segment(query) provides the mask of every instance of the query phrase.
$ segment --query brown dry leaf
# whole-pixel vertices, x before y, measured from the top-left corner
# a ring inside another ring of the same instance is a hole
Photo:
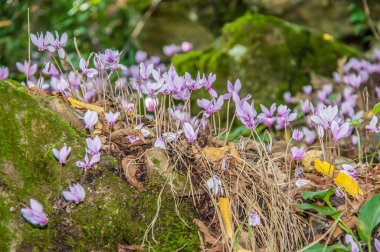
[[[223,246],[222,244],[219,244],[217,245],[212,248],[207,250],[207,252],[222,252],[224,251]]]
[[[73,98],[70,97],[66,99],[70,102],[70,104],[76,108],[86,109],[94,111],[98,113],[99,114],[104,112],[104,109],[101,107],[95,105],[82,102]]]
[[[229,147],[228,146],[224,146],[220,148],[213,147],[209,146],[208,146],[204,148],[203,147],[203,152],[207,160],[211,162],[215,162],[223,158],[223,157],[229,149]]]
[[[136,178],[136,173],[138,169],[139,165],[133,162],[132,158],[133,160],[134,156],[128,156],[122,160],[121,163],[124,174],[129,183],[140,192],[142,192],[146,191],[146,190]]]
[[[146,163],[147,171],[149,177],[152,177],[155,172],[158,172],[161,176],[168,177],[171,173],[173,167],[169,165],[169,158],[165,150],[158,148],[153,147],[146,150],[145,151],[144,155],[146,159]]]
[[[198,226],[199,230],[203,235],[204,241],[209,244],[216,244],[218,241],[218,239],[213,236],[208,228],[202,221],[198,219],[194,219],[193,222],[194,224]]]
[[[228,144],[230,151],[230,152],[232,156],[233,157],[238,160],[240,159],[240,155],[237,149],[235,144],[231,142],[228,143]]]

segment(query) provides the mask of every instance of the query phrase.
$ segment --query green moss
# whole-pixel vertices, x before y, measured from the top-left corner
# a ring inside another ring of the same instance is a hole
[[[344,56],[352,57],[358,54],[355,50],[335,41],[324,40],[322,35],[310,30],[284,21],[278,18],[264,15],[247,13],[247,14],[226,25],[223,29],[219,44],[211,46],[208,50],[193,52],[189,54],[174,56],[173,63],[180,73],[187,71],[195,75],[198,70],[202,72],[214,72],[218,76],[215,86],[218,91],[225,92],[227,80],[234,80],[240,78],[243,84],[243,93],[252,93],[257,104],[262,103],[267,105],[273,102],[282,101],[282,94],[284,90],[294,92],[299,91],[303,85],[309,84],[311,73],[328,76],[336,69],[336,63],[338,59]]]
[[[146,229],[156,213],[158,196],[159,184],[155,184],[149,192],[139,194],[116,174],[118,161],[105,155],[97,167],[88,171],[85,184],[86,196],[85,202],[79,205],[64,203],[60,194],[69,184],[77,181],[83,176],[80,170],[75,166],[75,162],[83,158],[85,141],[83,135],[77,132],[65,121],[41,105],[49,98],[35,98],[24,92],[23,88],[14,82],[2,81],[0,85],[0,141],[0,201],[0,251],[15,250],[40,251],[44,250],[65,251],[104,250],[115,251],[118,243],[140,244]],[[198,243],[197,231],[191,224],[188,228],[176,214],[171,194],[165,194],[162,198],[162,208],[154,230],[158,244],[154,244],[150,238],[152,248],[158,251],[172,251],[184,245],[194,251]],[[22,219],[20,209],[23,204],[28,204],[29,198],[34,198],[42,203],[49,218],[48,227],[42,229],[33,227]],[[52,154],[52,148],[60,148],[65,143],[73,149],[66,165],[61,167]],[[191,223],[192,213],[188,204],[183,204],[180,211],[187,222]]]

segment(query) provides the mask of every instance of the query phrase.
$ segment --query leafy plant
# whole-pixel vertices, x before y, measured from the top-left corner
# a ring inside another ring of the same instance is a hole
[[[357,226],[356,226],[359,236],[361,240],[362,241],[366,243],[370,252],[371,244],[371,236],[373,231],[380,222],[380,194],[378,194],[374,196],[364,204],[360,210],[358,217]]]

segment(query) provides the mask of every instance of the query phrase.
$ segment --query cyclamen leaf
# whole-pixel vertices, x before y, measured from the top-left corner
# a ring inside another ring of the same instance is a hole
[[[374,196],[364,204],[361,208],[359,212],[357,223],[357,229],[359,236],[363,242],[367,243],[371,240],[371,236],[373,231],[380,222],[380,194],[378,194]]]
[[[373,114],[375,115],[380,112],[380,102],[379,102],[374,106],[373,110]]]
[[[363,191],[362,190],[359,186],[357,182],[350,176],[343,172],[339,172],[337,176],[334,178],[334,182],[339,186],[345,189],[345,191],[351,195],[352,196],[354,196],[358,194],[361,195],[363,195]]]
[[[327,206],[321,206],[313,204],[305,203],[301,204],[296,205],[302,210],[313,210],[317,211],[318,214],[324,216],[329,216],[333,218],[334,219],[338,218],[338,216],[342,213],[335,209]]]
[[[318,243],[304,250],[302,250],[300,251],[307,252],[322,252],[320,251],[329,252],[350,252],[350,247],[340,243],[332,245],[333,246],[328,246]]]
[[[324,201],[329,207],[332,207],[330,202],[330,198],[335,192],[335,190],[333,189],[324,189],[326,190],[316,191],[317,192],[309,191],[305,191],[301,193],[303,199],[306,200],[313,200],[320,199]]]

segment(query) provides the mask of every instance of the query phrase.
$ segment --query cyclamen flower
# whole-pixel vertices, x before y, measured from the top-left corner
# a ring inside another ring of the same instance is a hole
[[[79,66],[81,70],[83,75],[85,75],[89,78],[92,78],[99,73],[98,72],[96,69],[92,68],[88,68],[89,64],[89,60],[86,61],[86,60],[82,58],[81,57]]]
[[[128,135],[127,138],[131,144],[132,143],[139,141],[140,139],[138,135]]]
[[[287,103],[293,103],[293,97],[292,97],[290,92],[285,92],[283,95],[284,101]]]
[[[303,132],[301,130],[297,129],[295,129],[292,134],[292,139],[297,142],[301,141],[304,136]]]
[[[85,170],[92,168],[92,166],[100,161],[100,153],[92,156],[90,160],[89,158],[87,152],[83,161],[77,161],[76,164],[77,167],[82,168]]]
[[[181,51],[181,47],[178,46],[174,44],[170,44],[172,45],[167,45],[162,48],[163,52],[166,57],[170,57],[174,55],[175,54],[176,54]]]
[[[151,112],[155,111],[156,107],[157,107],[159,102],[157,98],[147,97],[144,102],[145,104],[145,108],[146,106],[147,111]]]
[[[47,62],[45,65],[45,66],[42,71],[44,74],[56,77],[59,76],[60,72],[59,71],[55,66],[55,65],[50,62]]]
[[[120,114],[120,112],[112,113],[113,112],[109,112],[105,114],[105,118],[106,118],[108,124],[112,126],[113,125],[114,125],[118,118]]]
[[[102,64],[106,66],[107,69],[111,69],[113,71],[117,70],[119,61],[120,59],[120,53],[117,51],[112,50],[110,49],[106,49],[104,53],[101,53],[97,54],[97,58],[101,61]]]
[[[84,116],[85,128],[87,129],[91,129],[98,121],[98,116],[97,112],[89,110],[88,109]]]
[[[345,123],[340,126],[339,125],[336,121],[333,121],[331,125],[331,130],[332,136],[334,141],[338,141],[343,138],[346,137],[349,132],[349,123]]]
[[[54,155],[59,162],[61,164],[65,164],[68,156],[70,155],[71,151],[71,147],[67,147],[65,143],[64,146],[58,151],[57,149],[53,148],[53,151],[52,149]]]
[[[9,70],[8,67],[0,67],[0,80],[6,79],[7,78],[9,74]]]
[[[204,84],[204,86],[207,92],[213,97],[217,97],[217,92],[212,88],[212,84],[214,83],[216,79],[216,75],[211,73],[210,73],[208,77],[207,78],[207,79]]]
[[[181,48],[182,52],[187,52],[191,50],[193,46],[192,43],[191,43],[187,41],[183,41],[181,44]]]
[[[214,99],[210,101],[211,100],[203,99],[198,99],[197,101],[197,105],[205,111],[205,116],[208,117],[214,113],[218,111],[222,108],[224,101],[223,96],[221,96],[216,100]]]
[[[88,138],[86,138],[87,148],[87,153],[91,155],[95,155],[100,153],[100,151],[102,144],[100,139],[97,135],[94,139]]]
[[[312,93],[312,86],[310,85],[305,86],[303,88],[304,94],[309,95]]]
[[[295,146],[294,145],[291,149],[292,155],[292,159],[298,161],[296,160],[301,160],[306,154],[305,149],[304,151],[304,147],[298,148]]]
[[[163,137],[158,137],[155,142],[154,145],[155,148],[166,149],[166,147],[165,142]]]
[[[148,80],[148,79],[152,73],[153,69],[153,64],[151,64],[147,66],[145,64],[141,63],[140,64],[139,71],[141,80],[145,81]]]
[[[63,94],[64,95],[66,94],[66,90],[67,90],[69,86],[67,81],[62,77],[58,78],[52,77],[51,82],[51,87],[53,91],[59,92]]]
[[[296,187],[298,187],[298,188],[306,185],[310,183],[310,181],[306,179],[297,179],[297,181],[295,183]]]
[[[316,135],[314,131],[307,129],[309,128],[303,127],[302,130],[305,136],[305,141],[307,145],[309,145],[313,144],[316,138]]]
[[[335,107],[329,106],[327,107],[322,107],[319,112],[319,115],[315,115],[311,116],[311,119],[315,124],[323,126],[324,129],[329,129],[331,126],[332,120],[333,122],[338,113],[338,106],[333,106]]]
[[[229,99],[233,96],[233,92],[234,93],[238,94],[241,89],[241,83],[239,79],[237,79],[233,85],[228,79],[227,87],[228,91],[225,95],[224,93],[224,97],[225,99]]]
[[[378,120],[377,116],[374,115],[371,120],[369,125],[367,125],[364,127],[372,133],[379,133],[380,131],[380,127],[377,127]]]
[[[144,51],[139,50],[139,51],[136,52],[135,56],[135,60],[137,64],[139,64],[147,59],[147,53]]]
[[[36,73],[37,69],[37,64],[34,64],[30,66],[30,62],[29,62],[25,60],[24,63],[25,64],[22,64],[18,62],[16,62],[17,69],[21,72],[25,74],[25,76],[30,77],[34,75]]]
[[[244,125],[249,129],[253,129],[256,127],[257,121],[255,118],[257,114],[257,113],[254,107],[254,103],[253,101],[250,105],[249,103],[245,101],[241,106],[238,102],[236,105],[236,114],[237,116]]]
[[[207,185],[211,192],[215,194],[219,194],[219,192],[222,196],[223,192],[222,183],[220,179],[215,175],[211,175],[213,176],[211,178],[207,180]]]
[[[348,234],[346,234],[345,237],[345,242],[348,246],[350,243],[351,247],[350,252],[359,252],[360,250],[358,246],[355,242],[352,236]]]
[[[33,225],[37,225],[42,227],[45,226],[48,222],[48,218],[46,214],[45,214],[43,210],[43,206],[37,201],[36,200],[31,198],[30,201],[30,207],[26,207],[21,209],[22,214],[25,219],[30,223]]]
[[[307,99],[305,100],[300,102],[301,104],[301,109],[304,114],[308,113],[309,112],[311,108],[310,109],[310,104],[311,104],[309,100]]]
[[[42,32],[40,34],[36,33],[38,35],[32,34],[30,34],[30,38],[32,42],[35,46],[37,46],[39,51],[45,51],[47,49],[47,45],[50,44],[46,36],[45,38]]]
[[[260,104],[261,110],[262,108],[262,113],[258,115],[258,117],[260,121],[261,122],[268,127],[272,126],[276,119],[274,115],[274,114],[276,110],[276,105],[274,102],[269,109],[264,106],[265,105]]]
[[[340,188],[335,191],[335,195],[339,198],[344,198],[344,194],[342,190]]]
[[[376,87],[375,90],[377,99],[380,99],[380,87]]]
[[[77,204],[84,201],[85,195],[85,191],[83,187],[78,183],[71,186],[69,186],[69,191],[63,191],[62,194],[66,201],[73,201]]]
[[[380,240],[375,238],[374,241],[375,248],[377,252],[380,252]]]
[[[352,166],[348,164],[342,164],[342,168],[344,168],[340,171],[343,172],[350,176],[355,180],[357,180],[359,174],[358,173],[353,167],[354,166]]]
[[[196,139],[198,134],[199,128],[196,130],[195,131],[192,125],[191,127],[191,124],[187,122],[186,121],[183,125],[183,127],[184,133],[189,142],[193,143]]]
[[[253,227],[261,225],[261,221],[260,217],[256,211],[252,211],[249,216],[248,221],[249,226]]]
[[[63,48],[66,45],[67,41],[68,38],[67,33],[63,33],[60,39],[58,32],[56,31],[55,30],[56,38],[54,38],[53,34],[49,32],[46,33],[46,39],[48,40],[49,44],[47,47],[47,49],[51,52],[59,51],[58,52],[60,58],[64,58],[65,54],[65,52]]]

